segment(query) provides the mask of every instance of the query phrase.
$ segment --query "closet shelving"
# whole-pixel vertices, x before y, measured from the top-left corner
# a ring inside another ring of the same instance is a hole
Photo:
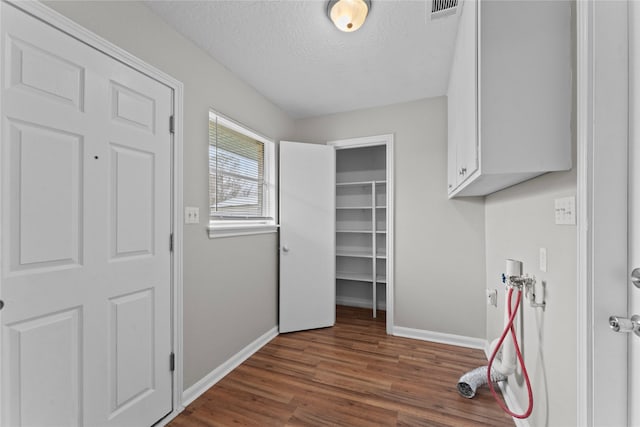
[[[372,304],[373,316],[376,317],[377,303],[377,284],[386,284],[386,208],[386,181],[382,180],[339,182],[336,185],[336,244],[337,268],[336,279],[355,282],[362,282],[372,287]]]

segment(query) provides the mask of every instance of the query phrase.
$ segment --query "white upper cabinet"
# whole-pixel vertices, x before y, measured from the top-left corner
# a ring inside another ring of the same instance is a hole
[[[465,0],[462,7],[448,92],[448,197],[486,195],[550,171],[567,170],[571,168],[571,20],[570,1],[483,1]]]
[[[449,181],[448,188],[450,192],[461,185],[478,170],[477,118],[477,104],[478,100],[477,79],[477,10],[475,2],[469,0],[462,5],[463,9],[461,15],[448,91],[448,133],[449,137],[448,166]]]

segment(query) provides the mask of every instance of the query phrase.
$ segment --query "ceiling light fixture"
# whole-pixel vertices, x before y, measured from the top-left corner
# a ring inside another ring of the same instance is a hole
[[[327,14],[336,27],[343,32],[352,32],[357,30],[363,25],[371,6],[371,0],[329,0],[327,8]]]

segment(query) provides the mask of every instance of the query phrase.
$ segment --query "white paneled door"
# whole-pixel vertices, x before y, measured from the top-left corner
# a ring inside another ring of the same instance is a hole
[[[331,146],[290,142],[281,142],[279,147],[280,153],[280,279],[279,302],[279,332],[287,332],[333,326],[335,322],[335,149]]]
[[[1,323],[2,425],[11,426],[150,426],[172,410],[171,339],[171,257],[169,243],[171,228],[171,136],[169,130],[173,90],[50,26],[2,2],[1,132],[1,211],[2,223]]]

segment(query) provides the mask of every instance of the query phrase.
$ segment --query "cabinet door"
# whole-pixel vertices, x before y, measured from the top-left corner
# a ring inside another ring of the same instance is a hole
[[[280,142],[280,259],[279,328],[280,332],[288,332],[332,326],[335,321],[335,149],[330,146],[289,142]]]
[[[457,146],[459,138],[456,133],[458,128],[458,125],[456,121],[457,116],[452,111],[456,102],[452,89],[454,89],[450,83],[448,95],[448,149],[447,153],[448,155],[447,172],[448,192],[453,191],[457,186]]]
[[[450,191],[458,186],[478,169],[478,112],[477,45],[477,1],[465,1],[462,6],[455,51],[448,91],[448,103],[449,161],[448,166]]]

